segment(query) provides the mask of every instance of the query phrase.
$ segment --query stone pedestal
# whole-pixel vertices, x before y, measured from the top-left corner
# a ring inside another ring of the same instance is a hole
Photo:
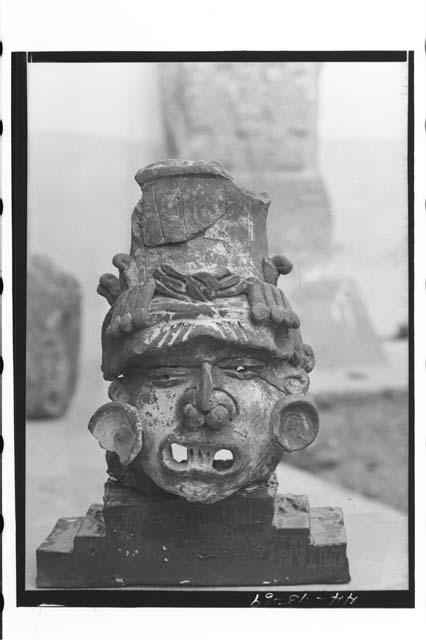
[[[43,588],[153,586],[242,586],[333,583],[346,583],[350,580],[346,549],[346,539],[341,509],[330,507],[310,509],[306,496],[278,495],[276,480],[272,481],[251,491],[241,491],[229,498],[213,504],[190,503],[179,497],[168,495],[148,497],[142,496],[114,482],[108,481],[105,486],[104,505],[92,505],[84,517],[61,518],[47,539],[37,550],[37,586]]]

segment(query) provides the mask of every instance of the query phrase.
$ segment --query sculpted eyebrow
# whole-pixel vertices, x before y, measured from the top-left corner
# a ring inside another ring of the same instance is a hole
[[[178,365],[168,364],[170,365],[158,366],[153,366],[146,369],[147,372],[157,371],[163,373],[171,372],[176,373],[182,372],[183,373],[190,370],[194,368],[192,365],[192,367],[183,365]]]
[[[250,366],[263,366],[266,364],[265,360],[248,356],[236,356],[228,358],[219,360],[216,364],[220,366],[227,366],[225,365],[231,366],[240,364],[244,364]]]

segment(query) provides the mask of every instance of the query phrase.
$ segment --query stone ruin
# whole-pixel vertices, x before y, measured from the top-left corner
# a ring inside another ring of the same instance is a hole
[[[33,255],[28,260],[27,301],[27,319],[26,414],[28,419],[47,419],[61,417],[67,409],[73,395],[77,383],[81,316],[81,289],[76,279],[59,268],[49,259],[40,255]]]

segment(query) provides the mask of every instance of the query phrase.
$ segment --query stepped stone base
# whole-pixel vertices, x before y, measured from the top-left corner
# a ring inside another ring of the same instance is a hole
[[[338,507],[310,508],[306,496],[277,494],[277,483],[273,481],[250,492],[242,491],[227,499],[211,505],[189,503],[181,498],[169,495],[145,497],[109,480],[105,486],[104,505],[92,505],[85,516],[59,519],[53,531],[37,550],[37,587],[75,588],[84,587],[167,586],[242,586],[335,583],[346,583],[350,580],[342,512]]]

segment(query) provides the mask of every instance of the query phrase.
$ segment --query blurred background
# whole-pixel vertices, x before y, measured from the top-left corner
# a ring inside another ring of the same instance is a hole
[[[96,292],[99,275],[113,270],[112,255],[130,250],[130,214],[141,193],[133,177],[139,168],[166,157],[219,160],[242,185],[272,196],[268,226],[270,253],[284,253],[295,265],[292,273],[279,281],[301,319],[304,341],[313,345],[318,364],[311,376],[311,388],[320,408],[321,428],[317,440],[308,450],[288,456],[284,461],[406,512],[407,508],[408,407],[407,392],[408,363],[407,216],[406,132],[407,70],[405,63],[218,63],[104,64],[30,64],[28,71],[28,250],[29,254],[27,412],[27,486],[34,504],[27,507],[37,545],[46,533],[33,514],[78,515],[63,507],[69,501],[81,510],[79,500],[72,501],[77,477],[84,477],[84,505],[100,501],[105,474],[104,457],[87,431],[88,420],[97,407],[107,401],[107,385],[101,378],[101,325],[108,306]],[[43,397],[42,386],[48,388],[42,406],[30,406],[30,399]]]

